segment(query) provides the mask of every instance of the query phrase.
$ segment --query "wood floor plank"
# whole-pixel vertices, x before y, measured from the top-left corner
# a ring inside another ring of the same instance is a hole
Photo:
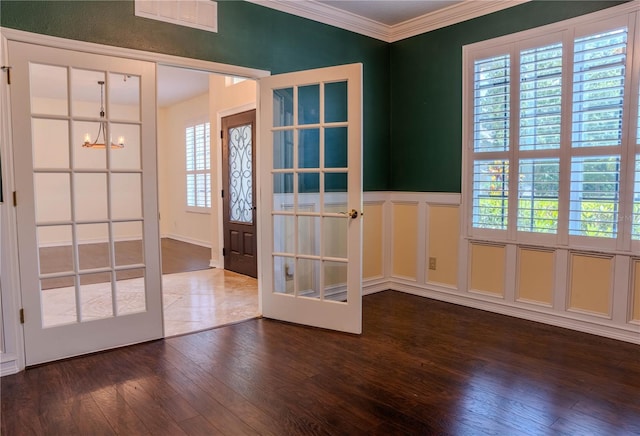
[[[114,435],[115,432],[102,412],[90,394],[79,394],[71,402],[70,412],[78,428],[79,434],[94,435],[98,436],[103,435]]]
[[[640,346],[395,292],[381,292],[363,298],[363,335],[350,335],[264,319],[260,319],[208,331],[138,345],[40,366],[0,379],[2,392],[0,427],[3,435],[88,434],[215,435],[219,434],[312,435],[356,434],[519,435],[562,434],[598,436],[640,434]]]
[[[611,423],[603,421],[595,417],[575,411],[562,416],[551,426],[549,431],[556,434],[567,435],[623,435],[623,436],[640,434],[638,432],[626,430],[627,425],[622,419],[615,423]]]
[[[164,378],[157,376],[143,378],[139,380],[139,386],[151,397],[155,404],[167,411],[174,421],[178,422],[195,417],[199,415],[198,411],[192,407],[190,403],[168,384]]]
[[[190,436],[212,436],[225,435],[213,425],[206,419],[200,415],[195,416],[195,417],[182,421],[178,424],[185,433]]]
[[[204,415],[210,415],[210,410],[218,410],[221,405],[249,426],[262,434],[281,434],[278,422],[240,395],[218,380],[214,375],[207,373],[203,370],[198,368],[188,372],[188,376],[183,374],[174,374],[167,376],[167,382],[179,392]]]
[[[109,386],[104,388],[93,391],[91,394],[94,400],[106,418],[116,434],[121,435],[149,435],[151,434],[129,405],[119,393],[117,388],[113,386]]]
[[[296,429],[306,428],[307,422],[297,417],[288,416],[288,410],[285,405],[280,402],[273,402],[260,397],[256,400],[255,393],[261,390],[252,388],[255,386],[228,368],[217,368],[215,372],[208,372],[177,350],[175,353],[167,352],[168,358],[181,368],[184,375],[182,380],[178,380],[175,374],[168,377],[170,383],[179,383],[175,389],[179,389],[191,398],[195,398],[194,402],[200,405],[208,405],[204,408],[215,408],[211,401],[216,401],[239,417],[248,425],[262,434],[289,434],[292,427]],[[236,386],[236,382],[250,389],[246,391],[240,389],[236,391],[229,386]],[[203,401],[203,394],[209,397]],[[270,405],[277,405],[275,411]],[[258,408],[255,403],[261,404]]]
[[[119,386],[120,394],[149,431],[151,433],[155,435],[184,435],[184,433],[174,420],[173,420],[165,409],[155,403],[152,398],[142,388],[137,381],[130,381]]]

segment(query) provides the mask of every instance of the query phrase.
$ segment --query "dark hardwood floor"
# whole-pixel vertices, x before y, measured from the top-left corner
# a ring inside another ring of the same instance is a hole
[[[389,291],[364,297],[364,333],[360,336],[331,332],[263,319],[49,364],[2,378],[1,430],[3,435],[43,434],[56,435],[144,434],[163,435],[325,434],[522,435],[640,435],[640,346]]]
[[[210,268],[211,249],[169,238],[161,238],[162,260],[162,274],[168,274],[201,270]],[[73,270],[73,260],[71,246],[56,246],[39,248],[40,269],[42,273],[49,273]],[[78,259],[80,269],[89,269],[110,266],[110,255],[107,243],[92,243],[78,245]],[[142,240],[133,240],[131,241],[119,241],[114,243],[116,265],[127,265],[143,263]],[[74,286],[74,277],[60,277],[43,281],[43,289],[47,289]],[[110,274],[93,274],[83,276],[83,284],[103,283],[110,281]],[[141,270],[124,270],[118,273],[118,279],[123,280],[141,277]]]

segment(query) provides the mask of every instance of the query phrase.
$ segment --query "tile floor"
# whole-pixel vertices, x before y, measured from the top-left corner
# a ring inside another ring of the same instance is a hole
[[[258,291],[257,280],[253,278],[222,269],[215,268],[205,270],[163,275],[163,298],[165,329],[165,336],[172,336],[206,329],[255,317],[259,315],[258,308]]]
[[[221,269],[214,268],[205,270],[163,275],[163,297],[165,332],[165,337],[198,331],[258,316],[257,280],[252,278]],[[74,287],[44,290],[42,301],[44,326],[52,326],[76,321],[76,301]],[[80,298],[82,320],[87,321],[112,316],[113,308],[110,285],[105,283],[81,285]],[[119,314],[132,313],[144,310],[143,278],[117,281],[116,302]]]

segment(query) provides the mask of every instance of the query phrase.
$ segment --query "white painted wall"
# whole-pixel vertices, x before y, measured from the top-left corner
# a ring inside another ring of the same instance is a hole
[[[174,105],[159,109],[158,114],[159,204],[160,210],[160,229],[162,237],[168,237],[210,247],[212,242],[211,233],[211,218],[215,213],[216,205],[214,202],[211,213],[199,213],[188,211],[186,204],[186,180],[185,173],[186,169],[185,150],[185,128],[189,125],[210,121],[209,100],[209,92],[196,97]],[[211,133],[212,141],[215,141],[214,127],[212,122]]]

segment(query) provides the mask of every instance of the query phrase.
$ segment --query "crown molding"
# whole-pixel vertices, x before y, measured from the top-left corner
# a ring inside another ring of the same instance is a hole
[[[518,5],[526,2],[530,0],[490,0],[484,1],[470,0],[466,0],[461,3],[455,4],[392,26],[390,32],[388,42],[394,42],[434,30],[465,21]]]
[[[322,23],[354,32],[377,39],[388,42],[390,26],[385,25],[376,21],[337,8],[329,5],[310,0],[245,0],[248,2],[305,18]]]
[[[436,11],[390,26],[314,0],[245,0],[252,3],[340,28],[391,43],[417,35],[504,9],[521,4],[530,0],[488,0],[484,1],[472,0],[465,0],[461,3],[452,5]]]

